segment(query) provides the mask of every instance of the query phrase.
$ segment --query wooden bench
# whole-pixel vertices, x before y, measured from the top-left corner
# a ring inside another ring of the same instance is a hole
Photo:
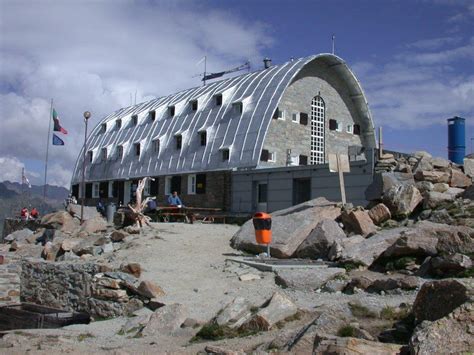
[[[180,213],[166,212],[160,214],[164,222],[169,222],[173,219],[177,219],[175,220],[182,219],[183,221],[184,222],[189,223],[190,221],[188,217],[185,213]]]

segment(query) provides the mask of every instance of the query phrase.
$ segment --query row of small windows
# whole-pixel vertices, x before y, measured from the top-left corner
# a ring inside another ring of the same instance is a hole
[[[353,124],[348,124],[345,129],[346,133],[348,133],[356,135],[360,135],[361,133],[360,125],[356,124],[352,125]],[[342,123],[337,121],[338,120],[330,119],[329,122],[329,129],[334,131],[341,132],[343,131]]]
[[[234,112],[241,114],[243,111],[243,105],[240,101],[232,104]],[[223,101],[222,94],[214,95],[214,100],[215,106],[221,106]],[[191,100],[189,103],[192,111],[198,111],[198,100]],[[175,105],[168,107],[167,111],[169,117],[174,117],[176,112]],[[148,118],[151,122],[154,122],[156,118],[156,112],[154,109],[153,111],[149,111]],[[131,126],[138,126],[138,115],[132,115],[131,122]],[[115,119],[115,125],[116,129],[120,129],[122,126],[122,119]],[[107,129],[107,123],[102,123],[100,133],[105,133]]]
[[[308,114],[304,112],[293,112],[292,115],[292,122],[298,123],[302,125],[308,125]],[[282,109],[277,108],[274,113],[272,117],[274,119],[285,120],[286,112],[285,110],[280,110]]]
[[[273,163],[271,162],[276,162],[277,157],[276,156],[276,152],[272,152],[267,149],[262,149],[261,155],[260,157],[260,161],[264,162],[268,162]],[[308,157],[305,155],[299,155],[299,156],[292,158],[292,164],[297,165],[307,165],[308,163]]]
[[[159,154],[160,150],[160,140],[152,140],[152,147],[153,153]],[[206,146],[207,142],[207,132],[200,132],[200,146]],[[141,150],[141,143],[134,143],[133,148],[134,156],[140,156]],[[178,151],[182,148],[182,137],[183,136],[179,135],[175,137],[175,146]],[[101,148],[101,160],[103,161],[107,160],[108,156],[108,152],[107,148]],[[229,160],[229,156],[230,154],[229,149],[222,149],[222,155],[223,161]],[[117,146],[117,158],[123,158],[123,146]],[[93,161],[93,151],[88,151],[88,161],[91,162]]]

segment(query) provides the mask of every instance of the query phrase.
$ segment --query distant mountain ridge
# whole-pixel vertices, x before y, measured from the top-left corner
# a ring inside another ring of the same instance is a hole
[[[16,192],[18,194],[22,194],[23,191],[31,196],[43,197],[44,185],[31,185],[31,188],[24,184],[18,183],[16,182],[4,181],[0,183],[0,184],[7,188],[8,190]],[[53,200],[57,200],[62,201],[68,197],[69,191],[67,188],[47,184],[47,199]]]

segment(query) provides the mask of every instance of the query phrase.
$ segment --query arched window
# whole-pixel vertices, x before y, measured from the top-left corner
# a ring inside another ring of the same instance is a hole
[[[319,96],[315,96],[312,101],[311,108],[311,147],[310,164],[321,164],[325,163],[325,104],[323,99]]]

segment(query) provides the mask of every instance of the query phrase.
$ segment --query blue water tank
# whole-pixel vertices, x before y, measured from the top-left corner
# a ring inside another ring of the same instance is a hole
[[[455,116],[455,117],[447,119],[448,123],[448,159],[457,164],[463,164],[463,159],[465,155],[465,119],[460,117]]]

